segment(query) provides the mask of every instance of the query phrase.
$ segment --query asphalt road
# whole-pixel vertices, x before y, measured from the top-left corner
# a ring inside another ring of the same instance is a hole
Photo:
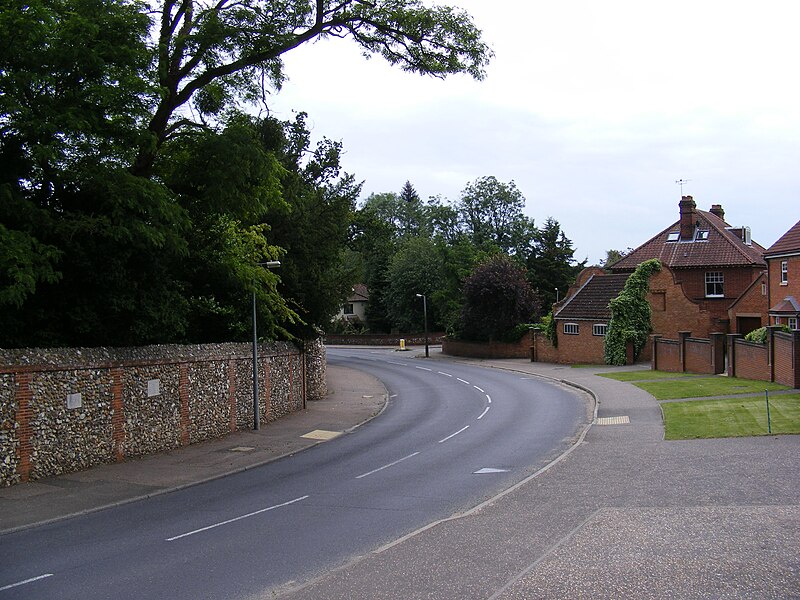
[[[585,401],[573,390],[522,375],[443,361],[421,361],[391,350],[329,350],[329,361],[363,370],[382,379],[390,394],[389,407],[380,417],[348,435],[264,467],[152,499],[6,536],[0,555],[0,569],[18,581],[43,576],[35,585],[0,590],[0,598],[238,598],[267,597],[272,590],[313,578],[387,544],[420,527],[473,506],[530,475],[568,447],[587,418]]]

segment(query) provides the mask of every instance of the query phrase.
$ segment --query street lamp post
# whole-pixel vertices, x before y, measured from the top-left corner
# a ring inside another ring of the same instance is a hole
[[[255,283],[254,281],[252,296],[252,327],[253,331],[252,354],[252,372],[253,394],[253,404],[254,430],[260,430],[259,400],[258,377],[258,361],[257,338],[257,313]],[[260,266],[264,266],[269,269],[282,266],[280,261],[267,261],[269,262],[256,263]]]
[[[417,297],[422,297],[423,299],[424,320],[425,342],[425,355],[427,359],[429,356],[429,344],[428,329],[427,308],[427,304],[426,295],[422,294],[416,294]]]

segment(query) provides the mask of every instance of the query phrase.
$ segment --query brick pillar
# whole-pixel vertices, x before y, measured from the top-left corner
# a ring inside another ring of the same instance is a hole
[[[686,343],[691,334],[691,331],[678,331],[679,343],[679,360],[681,368],[681,372],[686,372]]]
[[[31,407],[32,393],[30,387],[31,373],[15,373],[15,398],[17,406],[16,420],[18,424],[17,433],[18,444],[17,451],[18,460],[17,469],[23,483],[29,481],[31,469],[31,462],[32,444],[31,440],[32,434],[31,422],[32,412]]]
[[[651,339],[652,349],[651,366],[651,370],[655,371],[658,370],[658,343],[662,336],[653,334],[655,335],[650,335]]]
[[[112,436],[114,457],[116,462],[123,462],[125,458],[125,440],[123,395],[122,372],[122,368],[116,367],[111,369],[112,385]]]
[[[181,445],[189,445],[191,437],[190,434],[189,396],[188,390],[189,386],[188,377],[188,365],[182,362],[179,367],[179,387],[180,409],[180,441]]]
[[[228,362],[228,387],[229,409],[229,428],[231,432],[235,432],[237,428],[237,415],[236,392],[236,364],[235,360],[231,359]]]
[[[736,340],[744,337],[739,334],[727,334],[728,346],[728,371],[727,373],[729,377],[736,377]]]
[[[725,361],[724,357],[725,351],[725,334],[721,333],[710,333],[711,345],[711,357],[713,373],[716,374],[722,374],[725,370]]]

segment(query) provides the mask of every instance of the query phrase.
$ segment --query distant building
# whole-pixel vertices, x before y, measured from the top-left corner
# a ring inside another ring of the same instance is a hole
[[[721,205],[714,204],[709,211],[698,210],[692,196],[684,196],[679,203],[679,219],[610,266],[607,274],[597,267],[586,268],[563,301],[554,306],[554,315],[558,337],[557,362],[578,362],[603,363],[603,340],[610,316],[608,302],[619,294],[627,278],[641,262],[656,258],[662,263],[662,271],[651,278],[648,298],[652,311],[653,333],[676,340],[680,331],[690,331],[693,337],[707,338],[710,333],[746,333],[766,324],[769,307],[765,249],[751,239],[750,227],[728,225]],[[796,249],[796,277],[800,284],[800,249]],[[650,359],[651,348],[648,344],[639,360]],[[541,356],[554,357],[550,351]]]
[[[359,321],[366,324],[366,309],[369,299],[369,293],[365,284],[355,284],[352,289],[352,293],[348,297],[339,312],[335,319],[341,319],[351,321]]]
[[[768,264],[769,280],[768,300],[770,324],[779,325],[786,325],[792,329],[800,329],[800,221],[794,225],[767,250],[764,256]]]

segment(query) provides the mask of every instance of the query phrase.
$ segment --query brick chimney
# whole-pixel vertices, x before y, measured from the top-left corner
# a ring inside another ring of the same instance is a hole
[[[720,204],[716,204],[712,205],[709,212],[724,221],[725,212]]]
[[[693,239],[695,231],[696,215],[696,205],[692,197],[693,196],[683,196],[681,201],[679,202],[680,214],[680,238],[683,240],[689,240]]]

